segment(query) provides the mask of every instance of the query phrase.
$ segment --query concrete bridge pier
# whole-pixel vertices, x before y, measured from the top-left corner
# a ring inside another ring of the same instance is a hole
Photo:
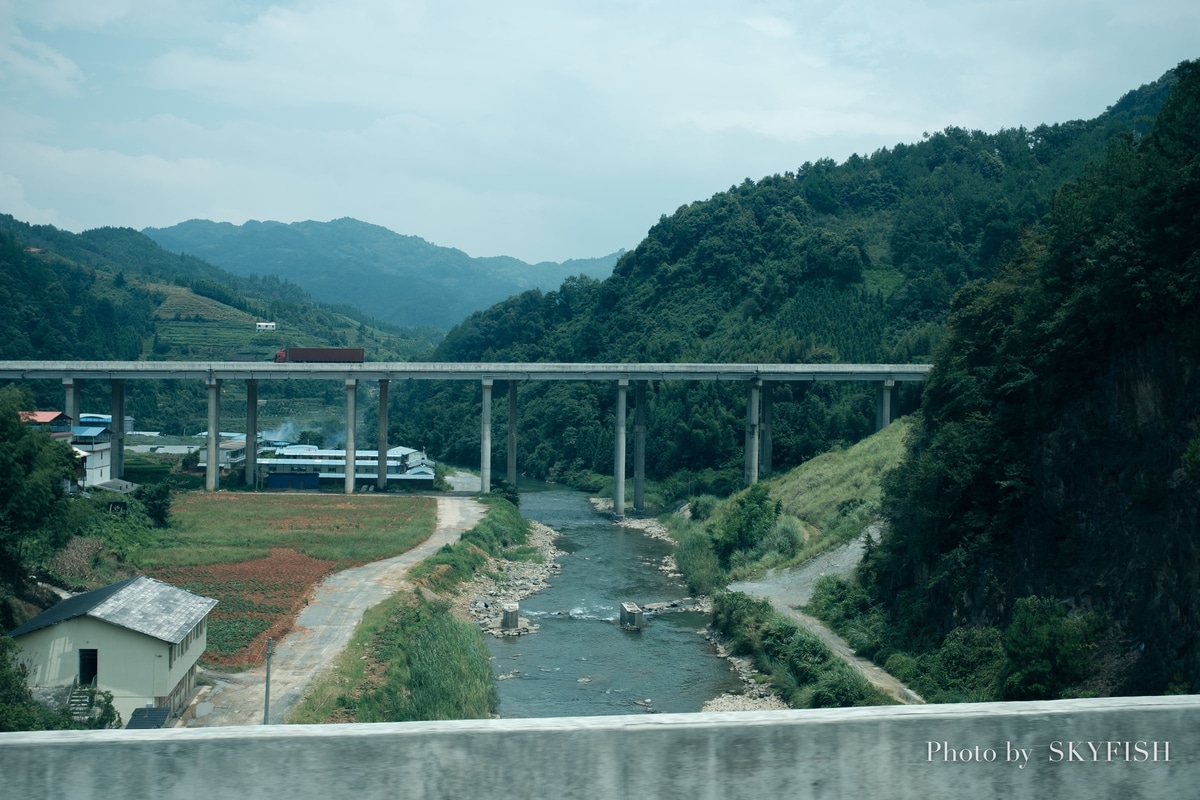
[[[876,431],[878,431],[889,425],[892,420],[891,404],[892,396],[892,391],[895,384],[894,380],[889,379],[878,383],[877,398]]]
[[[767,478],[772,472],[772,432],[773,410],[773,385],[769,383],[764,383],[762,393],[762,403],[760,437],[760,477]]]
[[[508,383],[508,411],[507,468],[506,480],[509,485],[515,488],[517,483],[517,382],[510,379]]]
[[[111,379],[111,386],[112,402],[111,409],[112,421],[110,427],[112,435],[111,452],[111,464],[110,473],[113,480],[122,479],[124,472],[125,409],[125,379]]]
[[[759,474],[759,419],[760,395],[762,387],[762,380],[756,378],[749,382],[747,394],[747,410],[745,436],[745,469],[744,478],[746,486],[751,486],[758,482]]]
[[[624,517],[625,468],[626,444],[626,415],[627,393],[629,382],[627,378],[618,379],[618,397],[616,409],[616,424],[614,444],[614,465],[613,510],[614,515],[618,520]]]
[[[354,494],[356,481],[356,443],[355,439],[356,425],[356,401],[357,379],[345,379],[346,397],[346,452],[345,481],[344,485],[346,494]]]
[[[73,378],[63,378],[62,383],[65,391],[64,412],[72,421],[72,425],[80,426],[79,416],[81,412],[81,381]]]
[[[481,426],[481,464],[480,468],[481,484],[481,493],[488,493],[491,489],[491,406],[493,379],[485,377],[482,381]]]
[[[379,382],[379,398],[377,436],[377,469],[376,490],[385,492],[387,488],[387,453],[388,447],[387,443],[388,427],[388,399],[389,381],[382,378]]]
[[[640,380],[635,383],[635,428],[634,451],[634,510],[639,513],[644,512],[645,478],[646,420],[646,381]]]
[[[258,435],[257,422],[258,380],[249,378],[246,382],[246,456],[244,476],[245,484],[252,489],[257,489],[257,443]]]
[[[220,402],[221,380],[210,376],[206,381],[208,392],[208,426],[206,444],[207,459],[206,474],[206,491],[215,492],[219,487],[219,452]]]

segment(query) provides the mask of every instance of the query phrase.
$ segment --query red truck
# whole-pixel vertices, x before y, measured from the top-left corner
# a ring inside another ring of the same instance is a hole
[[[360,348],[304,348],[292,347],[279,350],[275,355],[274,361],[278,363],[362,363],[364,359],[364,350]]]

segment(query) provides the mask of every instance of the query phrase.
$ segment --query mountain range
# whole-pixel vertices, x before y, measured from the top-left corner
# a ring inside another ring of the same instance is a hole
[[[300,222],[250,221],[240,225],[196,219],[165,228],[146,228],[142,232],[168,251],[193,256],[242,276],[274,276],[295,284],[328,304],[354,306],[380,320],[404,327],[433,327],[445,330],[471,314],[525,290],[555,290],[566,278],[579,275],[600,279],[608,277],[623,250],[602,257],[530,264],[508,256],[475,258],[457,249],[438,246],[416,236],[405,235],[349,217],[326,222]]]

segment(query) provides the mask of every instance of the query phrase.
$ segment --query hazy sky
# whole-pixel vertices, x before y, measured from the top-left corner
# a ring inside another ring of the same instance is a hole
[[[98,226],[165,227],[194,217],[224,221],[356,218],[481,256],[507,254],[529,261],[590,257],[636,246],[661,215],[749,178],[793,170],[806,161],[868,153],[952,125],[985,130],[1095,117],[1125,93],[1200,52],[1200,3],[1195,0],[925,0],[798,0],[794,3],[727,0],[283,0],[0,0],[0,212],[77,232]]]

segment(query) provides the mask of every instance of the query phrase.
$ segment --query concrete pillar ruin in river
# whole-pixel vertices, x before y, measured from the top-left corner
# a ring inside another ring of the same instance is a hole
[[[877,404],[876,427],[877,431],[881,430],[889,425],[892,420],[891,402],[892,398],[892,391],[895,384],[895,380],[886,380],[878,383],[877,396]]]
[[[481,484],[481,492],[486,493],[491,489],[491,401],[493,379],[485,377],[482,381],[481,428],[481,464],[480,468]]]
[[[616,425],[614,441],[614,465],[613,510],[614,516],[619,519],[624,517],[625,462],[626,448],[626,414],[628,379],[619,379],[618,384],[618,396],[616,410]]]
[[[507,469],[506,482],[515,489],[517,482],[517,382],[510,379],[508,383],[509,388],[508,395],[508,427],[507,450]]]
[[[110,470],[111,478],[115,480],[123,478],[124,469],[125,419],[125,379],[111,379],[112,404],[111,413],[112,419],[110,427],[112,436],[111,447],[111,466]]]
[[[208,426],[206,444],[207,461],[206,470],[206,492],[216,492],[219,486],[220,398],[221,380],[210,376],[206,381],[208,392]]]
[[[387,491],[387,454],[388,446],[387,442],[388,424],[388,399],[389,381],[382,378],[379,382],[379,396],[377,437],[377,472],[376,487],[378,491]]]
[[[244,478],[245,484],[252,489],[257,489],[257,440],[258,436],[257,422],[258,381],[254,379],[246,379],[246,454]]]
[[[355,439],[356,421],[356,399],[357,379],[346,379],[346,435],[345,494],[353,494],[355,490],[356,478],[356,443]]]
[[[515,630],[520,626],[519,615],[519,604],[515,602],[502,603],[502,611],[501,628],[505,630]]]
[[[645,477],[646,419],[646,381],[640,380],[635,383],[635,429],[634,452],[634,510],[640,513],[644,511]]]
[[[747,409],[745,435],[745,464],[744,477],[746,486],[751,486],[758,482],[759,464],[759,410],[762,381],[756,378],[749,383],[747,394]]]

